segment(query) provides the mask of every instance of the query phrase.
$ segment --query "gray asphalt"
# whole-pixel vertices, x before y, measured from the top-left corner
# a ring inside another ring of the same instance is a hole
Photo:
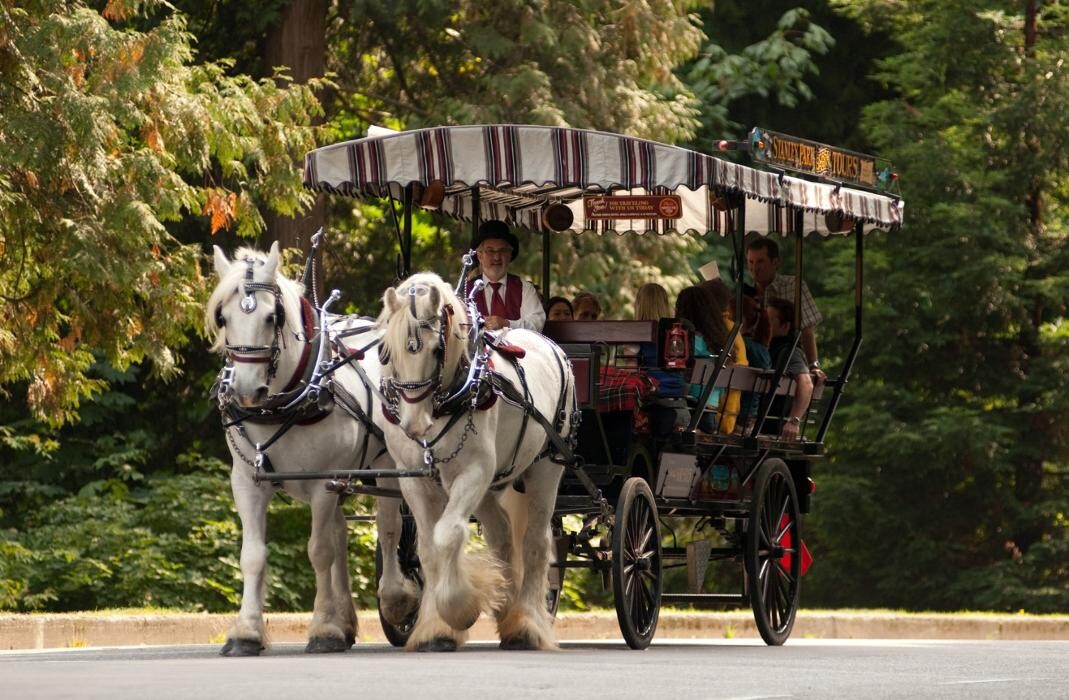
[[[351,698],[598,698],[866,698],[1069,698],[1069,642],[876,640],[791,640],[783,647],[771,648],[752,640],[657,640],[647,651],[633,652],[621,643],[567,641],[559,652],[504,652],[489,644],[475,643],[454,654],[410,654],[382,645],[361,645],[342,655],[307,656],[301,645],[279,644],[257,659],[221,659],[215,646],[148,647],[0,653],[0,699],[49,698],[167,699],[172,698]]]

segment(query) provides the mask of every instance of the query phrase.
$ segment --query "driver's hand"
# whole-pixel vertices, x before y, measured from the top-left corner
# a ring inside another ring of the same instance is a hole
[[[503,317],[499,316],[487,316],[484,320],[486,328],[490,330],[498,330],[509,327],[509,321]]]

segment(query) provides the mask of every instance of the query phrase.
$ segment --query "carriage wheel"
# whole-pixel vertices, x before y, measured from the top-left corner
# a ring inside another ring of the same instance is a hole
[[[421,591],[424,584],[421,566],[418,558],[416,546],[416,524],[414,519],[409,513],[407,506],[402,506],[402,527],[397,549],[397,554],[402,573],[405,577],[413,580]],[[399,625],[393,625],[382,616],[380,604],[379,620],[384,633],[391,645],[395,647],[404,647],[415,625],[418,613],[418,607]],[[376,590],[381,579],[383,568],[383,555],[380,543],[376,543]]]
[[[748,596],[761,637],[769,645],[781,645],[790,635],[798,607],[801,567],[798,499],[793,479],[785,463],[778,459],[769,459],[762,464],[755,478],[752,504],[746,536],[744,559]]]
[[[657,507],[652,493],[646,481],[639,477],[632,477],[625,482],[618,499],[612,536],[612,576],[614,597],[619,625],[628,646],[634,649],[645,649],[652,641],[658,622],[662,584],[661,547]]]

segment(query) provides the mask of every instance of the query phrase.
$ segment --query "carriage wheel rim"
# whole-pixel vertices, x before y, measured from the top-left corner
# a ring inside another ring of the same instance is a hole
[[[654,623],[654,612],[657,608],[659,598],[657,568],[659,557],[656,550],[656,529],[649,506],[644,497],[635,498],[629,514],[622,552],[624,560],[622,568],[624,575],[623,588],[631,618],[638,633],[644,636],[649,635]]]
[[[772,474],[760,504],[756,570],[758,574],[761,612],[776,634],[784,634],[792,623],[798,583],[799,556],[795,545],[798,541],[796,504],[782,474]],[[780,547],[785,538],[790,540],[790,546],[782,546],[783,554],[777,557],[772,554],[772,547]],[[783,566],[783,558],[790,556],[790,571]]]

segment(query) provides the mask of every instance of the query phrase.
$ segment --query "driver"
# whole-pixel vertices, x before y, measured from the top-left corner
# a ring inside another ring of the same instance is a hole
[[[487,283],[481,293],[477,293],[475,299],[477,307],[484,317],[486,328],[493,330],[505,328],[523,328],[540,332],[547,318],[536,289],[530,282],[508,272],[511,263],[519,251],[519,241],[506,224],[499,220],[489,220],[482,223],[470,246],[476,251],[480,272],[472,280],[481,278]]]

